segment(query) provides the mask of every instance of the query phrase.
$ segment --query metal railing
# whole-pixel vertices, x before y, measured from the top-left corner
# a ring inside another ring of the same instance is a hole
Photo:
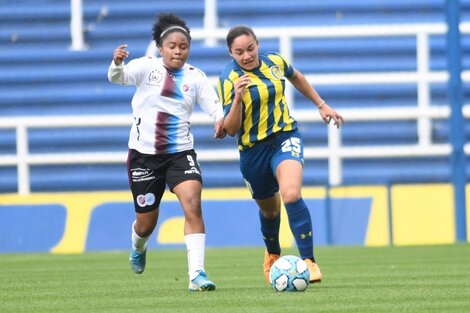
[[[128,115],[120,115],[100,116],[78,116],[32,117],[0,118],[0,128],[7,129],[16,129],[16,137],[17,153],[13,155],[0,155],[0,166],[16,166],[18,170],[18,194],[30,194],[30,186],[29,167],[33,165],[61,164],[114,163],[125,163],[127,156],[127,151],[122,153],[110,152],[30,154],[28,147],[28,130],[33,128],[92,127],[131,126],[132,118]],[[328,147],[305,147],[304,154],[306,159],[327,159],[329,164],[329,178],[331,186],[341,184],[342,178],[342,160],[347,158],[406,157],[437,156],[449,155],[451,151],[451,144],[430,144],[432,143],[385,146],[372,146],[344,147],[341,143],[341,132],[331,125],[328,128]],[[355,109],[343,110],[342,114],[347,117],[349,122],[357,121],[400,120],[416,120],[420,118],[437,119],[445,119],[449,117],[450,111],[448,107],[435,107],[424,110],[416,107],[401,107],[399,108],[373,109]],[[220,162],[221,161],[238,160],[238,152],[234,146],[233,149],[198,149],[198,158],[202,161]],[[294,110],[291,114],[300,122],[324,123],[314,110]],[[194,113],[191,120],[193,125],[203,125],[213,123],[204,113]],[[466,105],[463,112],[466,118],[470,118],[470,106]],[[468,143],[465,147],[465,153],[470,155],[470,146]]]

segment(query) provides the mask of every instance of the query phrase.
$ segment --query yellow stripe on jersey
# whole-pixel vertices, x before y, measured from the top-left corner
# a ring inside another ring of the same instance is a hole
[[[231,104],[232,100],[232,93],[234,88],[234,84],[229,80],[224,80],[223,85],[223,92],[222,96],[220,100],[222,101],[224,106]],[[238,75],[235,74],[237,73],[232,73],[236,75],[230,75],[232,76],[236,76],[235,79],[238,79]]]
[[[294,120],[290,117],[290,113],[287,104],[281,113],[281,109],[279,105],[277,105],[274,112],[275,116],[278,111],[281,116],[282,113],[282,118],[276,116],[276,120],[277,122],[273,128],[275,133],[280,127],[278,123],[284,121],[289,121],[288,124],[284,128],[285,131],[291,131]],[[279,66],[282,73],[283,73],[288,69],[289,65],[285,59],[278,54],[271,54],[267,57]],[[286,104],[287,102],[283,92],[282,94],[282,98],[278,99],[281,93],[277,90],[278,86],[282,91],[282,81],[276,81],[280,84],[275,84],[276,92],[276,103],[281,103]]]
[[[290,113],[288,108],[287,105],[283,113],[284,119],[282,120],[289,121],[286,126],[284,126],[283,130],[285,131],[289,131],[293,130],[293,123],[294,121],[292,117],[290,117]],[[286,103],[285,97],[283,97],[283,102]]]
[[[268,109],[268,101],[269,95],[267,86],[263,82],[258,76],[250,72],[248,74],[250,78],[251,82],[250,87],[256,86],[258,93],[259,93],[260,105],[259,119],[257,135],[257,140],[261,140],[267,137],[268,119],[269,112]],[[262,63],[260,69],[262,71],[268,70],[266,64]],[[243,144],[250,144],[249,140],[248,142],[243,142]],[[249,132],[249,129],[245,129],[246,132]],[[252,103],[251,96],[250,97],[250,103]],[[251,94],[247,92],[247,94]]]
[[[243,134],[241,138],[242,146],[245,145],[249,145],[250,141],[250,134],[249,130],[253,127],[253,122],[251,118],[252,114],[252,109],[253,111],[251,97],[249,92],[245,92],[244,96],[243,94],[243,98],[244,112],[245,116],[250,117],[244,119],[242,127],[243,127]],[[240,149],[240,144],[239,147]]]
[[[275,122],[272,128],[273,134],[281,130],[280,123],[283,121],[281,120],[283,113],[279,104],[280,103],[286,103],[285,98],[283,95],[283,80],[275,80],[271,79],[270,81],[273,85],[275,90],[275,105],[273,111],[274,118]],[[263,63],[264,67],[261,68],[261,72],[267,77],[272,76],[270,68]],[[269,56],[271,60],[275,61],[274,54],[273,57]],[[281,68],[281,72],[285,71],[284,70],[283,65]],[[276,63],[284,63],[279,61]],[[276,55],[279,59],[281,58]],[[287,105],[286,108],[287,110]]]

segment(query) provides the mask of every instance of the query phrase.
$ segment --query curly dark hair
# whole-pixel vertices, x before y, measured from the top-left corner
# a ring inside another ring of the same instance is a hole
[[[159,48],[160,48],[164,38],[170,33],[174,31],[178,31],[186,35],[190,43],[191,41],[190,30],[185,21],[172,13],[161,13],[157,18],[157,22],[153,26],[153,38]],[[173,26],[178,26],[182,28],[175,27],[174,29],[170,29],[168,32],[164,32],[168,29]]]

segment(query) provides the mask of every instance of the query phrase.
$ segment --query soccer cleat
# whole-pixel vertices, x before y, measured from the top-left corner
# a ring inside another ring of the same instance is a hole
[[[280,258],[280,255],[274,254],[269,254],[267,250],[266,249],[265,254],[263,267],[264,269],[264,275],[266,280],[268,284],[271,284],[270,271],[271,268],[275,261]]]
[[[199,273],[198,274],[194,279],[190,280],[188,289],[191,291],[212,291],[216,289],[216,285],[211,281],[208,278],[205,272],[201,270],[197,272]]]
[[[303,260],[307,263],[310,273],[310,283],[320,283],[322,279],[322,274],[317,264],[313,262],[313,261],[309,259],[308,259]]]
[[[137,274],[141,274],[145,270],[146,260],[146,249],[144,252],[140,253],[133,249],[132,250],[130,254],[129,261],[133,271]]]

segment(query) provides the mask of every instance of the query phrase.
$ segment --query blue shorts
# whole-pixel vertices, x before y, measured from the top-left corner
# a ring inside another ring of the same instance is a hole
[[[296,160],[303,165],[303,143],[298,129],[291,131],[277,133],[260,142],[256,143],[253,147],[240,152],[240,170],[251,193],[254,199],[262,200],[272,197],[280,189],[275,175],[278,165],[285,160]]]

